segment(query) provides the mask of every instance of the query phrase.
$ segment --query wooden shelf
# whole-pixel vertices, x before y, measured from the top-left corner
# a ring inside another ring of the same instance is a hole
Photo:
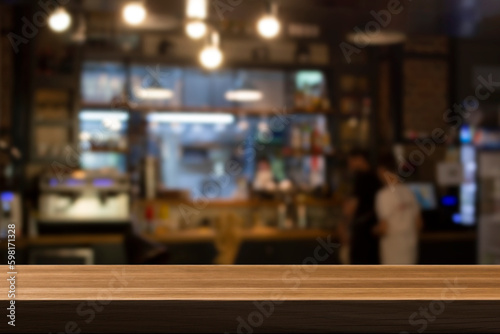
[[[266,200],[268,201],[252,200],[211,200],[205,204],[207,208],[245,208],[268,207],[277,207],[281,202]],[[181,205],[195,206],[200,205],[189,200],[167,199],[157,198],[159,199],[147,200],[139,200],[138,203],[144,205],[154,204]]]
[[[50,164],[54,163],[55,162],[62,162],[66,161],[67,157],[68,156],[52,156],[44,157],[34,156],[29,159],[30,163],[37,164],[41,164],[48,165],[50,168]]]
[[[171,66],[192,67],[199,68],[200,66],[197,57],[173,57],[166,55],[145,55],[137,51],[125,54],[116,49],[104,50],[90,47],[86,47],[84,51],[84,56],[86,61],[105,61],[120,62],[131,61],[135,64],[151,65],[152,64],[168,64]],[[268,61],[255,61],[251,60],[245,61],[236,61],[228,60],[224,62],[222,69],[277,69],[293,71],[298,70],[311,69],[325,71],[330,71],[333,67],[329,64],[306,62],[308,63]]]
[[[414,332],[427,327],[432,332],[456,333],[460,332],[475,333],[500,332],[500,266],[290,266],[20,266],[16,267],[19,284],[16,291],[16,308],[19,314],[15,327],[8,326],[6,321],[1,322],[0,331],[14,333],[43,333],[68,330],[68,324],[80,332],[119,333],[255,332],[276,333],[296,332],[339,333],[365,333]],[[96,313],[91,322],[85,322],[86,317],[78,317],[74,310],[92,309],[91,305],[98,307],[101,313]],[[318,244],[319,252],[311,254],[310,261],[331,251],[330,246]],[[0,296],[1,307],[7,307],[8,297],[6,292]],[[9,281],[0,280],[0,290],[9,291]],[[425,314],[432,317],[432,322],[425,320]],[[3,272],[9,272],[7,266],[2,266]]]
[[[66,90],[70,90],[74,89],[75,85],[75,77],[70,74],[55,74],[51,75],[43,74],[35,74],[34,80],[35,88],[38,89],[46,88],[55,89]]]
[[[58,246],[93,245],[100,244],[122,244],[125,237],[121,234],[80,234],[78,235],[43,235],[35,237],[19,238],[16,242],[16,247],[37,246],[47,246],[51,247]],[[262,227],[248,230],[241,230],[241,236],[243,241],[268,241],[291,240],[305,240],[309,239],[313,240],[320,237],[325,237],[332,235],[332,231],[315,229],[293,230],[279,230],[275,228]],[[143,237],[155,241],[170,244],[208,242],[214,242],[216,234],[214,229],[209,228],[198,228],[193,229],[174,231],[158,234],[144,234]],[[5,244],[2,239],[2,244]]]
[[[342,91],[338,94],[342,97],[341,98],[349,97],[347,98],[362,98],[360,99],[367,98],[371,98],[372,94],[371,92],[354,91],[348,92]]]
[[[306,151],[283,151],[285,152],[281,152],[282,155],[286,157],[302,157],[311,156],[315,157],[320,156],[333,156],[336,154],[333,152],[326,152]]]
[[[263,227],[258,228],[242,230],[240,236],[242,242],[247,241],[259,242],[268,241],[286,241],[309,240],[314,240],[318,238],[323,238],[332,237],[332,232],[327,230],[309,229],[300,230],[296,229],[290,230],[280,230],[275,228]],[[146,238],[159,242],[166,243],[207,242],[215,242],[216,233],[214,229],[208,228],[200,228],[197,229],[151,235],[145,235]]]
[[[315,110],[291,109],[287,109],[284,113],[282,109],[252,109],[220,107],[221,108],[213,107],[187,107],[179,106],[175,107],[167,106],[141,105],[130,104],[124,101],[122,109],[127,109],[136,110],[144,112],[180,112],[187,113],[191,112],[200,113],[229,113],[237,115],[277,115],[284,114],[311,115],[334,115],[336,114],[334,110]],[[106,109],[117,109],[116,103],[111,102],[107,103],[84,103],[81,105],[81,109],[99,110]]]
[[[35,237],[31,237],[17,238],[16,243],[17,247],[36,246],[52,246],[84,245],[107,244],[118,244],[123,243],[124,238],[122,234],[80,234],[78,235],[43,235]],[[279,230],[275,228],[261,227],[247,230],[243,230],[241,236],[243,241],[267,241],[302,240],[331,237],[333,241],[336,237],[336,234],[329,230],[315,229],[305,229]],[[173,231],[161,234],[143,234],[145,238],[159,242],[168,243],[183,243],[206,242],[213,242],[215,235],[214,230],[209,228],[198,228],[186,230]],[[441,232],[424,232],[419,239],[423,242],[475,241],[478,238],[476,232],[458,231],[445,231]],[[6,242],[2,239],[0,243],[6,248]]]
[[[73,121],[72,121],[68,119],[64,120],[50,119],[52,120],[46,119],[34,119],[33,121],[33,125],[38,126],[55,126],[68,127],[74,125]]]
[[[282,203],[281,201],[265,200],[211,200],[206,203],[206,208],[248,208],[271,207],[277,207]],[[189,200],[163,199],[159,198],[152,200],[140,200],[137,202],[141,205],[155,204],[180,205],[182,204],[190,206],[196,206],[200,205]],[[302,202],[308,206],[317,206],[334,207],[340,205],[337,199],[322,199],[318,200],[314,199],[307,199]]]
[[[83,150],[82,153],[111,153],[124,154],[128,154],[130,150],[126,149],[122,149],[100,148],[96,147],[88,150]]]

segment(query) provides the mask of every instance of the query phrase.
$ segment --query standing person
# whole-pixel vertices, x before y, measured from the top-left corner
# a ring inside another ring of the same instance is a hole
[[[396,172],[396,163],[393,155],[387,155],[382,158],[377,171],[380,179],[384,183],[384,187],[377,193],[376,200],[376,210],[378,223],[374,230],[375,233],[380,236],[380,258],[382,264],[391,265],[410,265],[417,264],[418,258],[418,235],[423,225],[421,213],[418,202],[410,188],[402,183],[397,182],[398,178]]]
[[[382,185],[376,173],[372,169],[370,165],[368,152],[356,149],[350,152],[348,158],[348,169],[353,173],[355,178],[353,191],[351,196],[344,205],[344,214],[349,222],[349,252],[350,264],[354,265],[369,264],[379,264],[379,254],[378,237],[372,232],[377,223],[375,211],[375,198],[376,194]],[[344,232],[344,240],[346,228],[340,230]]]

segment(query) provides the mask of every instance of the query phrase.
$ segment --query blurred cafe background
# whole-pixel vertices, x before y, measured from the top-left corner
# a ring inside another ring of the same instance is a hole
[[[324,246],[330,256],[315,261],[321,264],[346,264],[339,227],[348,223],[343,209],[353,190],[353,175],[348,163],[351,150],[365,151],[370,164],[376,167],[382,154],[390,151],[397,159],[399,180],[411,190],[419,204],[424,223],[418,238],[418,264],[500,264],[500,2],[492,0],[421,0],[417,1],[323,0],[109,0],[4,0],[0,2],[0,257],[6,264],[8,225],[15,224],[16,262],[22,264],[301,264],[314,257],[318,245]]]

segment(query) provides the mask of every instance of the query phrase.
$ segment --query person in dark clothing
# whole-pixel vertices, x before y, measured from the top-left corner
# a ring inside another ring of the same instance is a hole
[[[371,167],[369,161],[368,153],[362,150],[352,150],[348,157],[348,167],[355,177],[352,195],[346,204],[345,212],[349,220],[349,226],[350,264],[356,265],[367,264],[379,264],[379,242],[373,231],[377,223],[377,218],[375,212],[375,197],[382,185],[376,173]]]

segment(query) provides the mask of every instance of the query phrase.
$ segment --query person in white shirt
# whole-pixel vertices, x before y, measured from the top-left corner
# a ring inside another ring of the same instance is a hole
[[[376,195],[375,206],[378,222],[374,229],[374,233],[380,237],[379,247],[381,264],[388,265],[413,265],[418,263],[418,243],[419,233],[423,225],[421,213],[418,201],[409,187],[400,182],[396,172],[396,164],[392,155],[386,155],[380,161],[377,173],[384,186]]]

